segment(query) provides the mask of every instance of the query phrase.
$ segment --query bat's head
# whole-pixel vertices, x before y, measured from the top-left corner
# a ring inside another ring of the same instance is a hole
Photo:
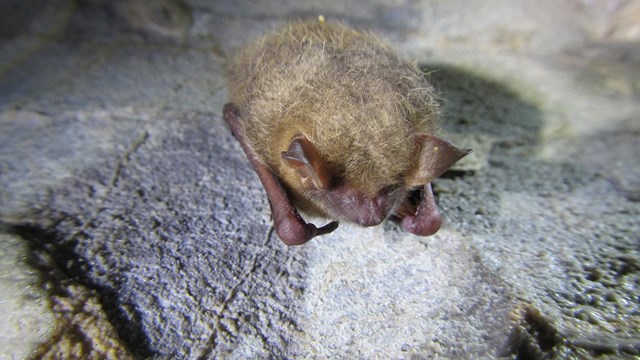
[[[398,162],[407,164],[403,170],[395,176],[388,178],[371,176],[367,179],[357,179],[344,171],[344,165],[329,163],[312,142],[304,134],[299,133],[292,139],[287,151],[282,152],[281,157],[286,166],[296,171],[299,186],[304,197],[328,216],[336,220],[345,220],[363,226],[377,225],[392,214],[400,218],[407,216],[415,216],[420,206],[431,206],[431,204],[410,204],[409,194],[411,190],[417,189],[432,182],[470,151],[457,148],[442,138],[426,133],[419,134],[412,140],[416,143],[410,147],[411,151],[405,156],[410,159],[397,159]],[[378,169],[368,168],[366,173],[375,174]],[[423,196],[423,202],[425,198],[433,200],[433,196]],[[424,187],[423,191],[431,191],[429,187]],[[430,233],[437,231],[430,226]],[[439,217],[436,224],[439,228]],[[375,167],[373,160],[371,166]]]

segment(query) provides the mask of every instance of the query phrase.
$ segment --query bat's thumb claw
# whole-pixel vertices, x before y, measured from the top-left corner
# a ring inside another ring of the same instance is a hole
[[[276,231],[283,242],[288,245],[302,245],[316,236],[327,234],[335,230],[338,226],[338,222],[332,222],[322,227],[318,228],[313,223],[306,223],[300,219],[300,221],[289,222],[283,221],[276,223]]]
[[[323,235],[330,233],[337,229],[337,228],[339,224],[337,221],[335,221],[328,223],[328,224],[317,229],[317,231],[316,236]]]

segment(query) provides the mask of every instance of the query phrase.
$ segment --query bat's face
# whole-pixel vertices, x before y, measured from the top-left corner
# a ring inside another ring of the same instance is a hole
[[[319,190],[308,192],[311,201],[315,203],[331,217],[337,220],[345,220],[363,226],[371,226],[378,225],[384,220],[408,198],[409,191],[399,185],[397,186],[381,188],[376,195],[371,196],[357,188],[348,184],[343,185],[324,190]]]
[[[414,154],[413,168],[408,170],[406,175],[399,184],[381,186],[372,194],[363,190],[361,186],[342,179],[337,179],[315,148],[312,142],[302,134],[298,134],[291,142],[288,150],[282,153],[282,158],[286,165],[296,170],[300,180],[301,192],[317,207],[334,220],[345,220],[363,226],[376,226],[391,215],[403,222],[414,221],[414,234],[429,235],[438,230],[440,219],[429,184],[470,151],[457,149],[445,140],[429,134],[421,134],[416,137],[418,152]],[[421,195],[416,199],[411,196],[412,189],[421,189]],[[415,218],[421,210],[423,211],[422,218]]]

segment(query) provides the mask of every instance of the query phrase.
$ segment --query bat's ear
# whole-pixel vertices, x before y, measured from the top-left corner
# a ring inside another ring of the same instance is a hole
[[[320,190],[325,189],[329,186],[330,178],[329,170],[327,165],[320,155],[312,142],[304,135],[299,132],[292,140],[287,151],[282,152],[281,156],[285,164],[289,167],[297,171],[304,187],[310,189],[314,188]]]
[[[408,186],[418,186],[430,183],[445,172],[462,158],[470,153],[472,149],[460,149],[443,139],[434,135],[423,133],[417,135],[416,139],[419,150],[418,151],[416,165],[406,180]]]

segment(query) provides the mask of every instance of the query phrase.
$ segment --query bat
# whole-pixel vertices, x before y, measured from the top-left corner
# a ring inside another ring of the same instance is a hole
[[[330,24],[322,19],[311,22],[295,22],[263,37],[234,56],[229,63],[228,82],[230,101],[223,107],[223,117],[255,170],[267,194],[276,232],[286,245],[301,245],[316,236],[327,234],[337,229],[339,220],[365,226],[374,226],[389,218],[400,223],[403,229],[416,235],[427,236],[436,233],[441,225],[441,216],[429,184],[472,150],[459,148],[437,135],[439,111],[436,92],[418,68],[396,56],[389,46],[371,34],[358,31],[341,24]],[[301,218],[300,212],[333,220],[320,228]]]

